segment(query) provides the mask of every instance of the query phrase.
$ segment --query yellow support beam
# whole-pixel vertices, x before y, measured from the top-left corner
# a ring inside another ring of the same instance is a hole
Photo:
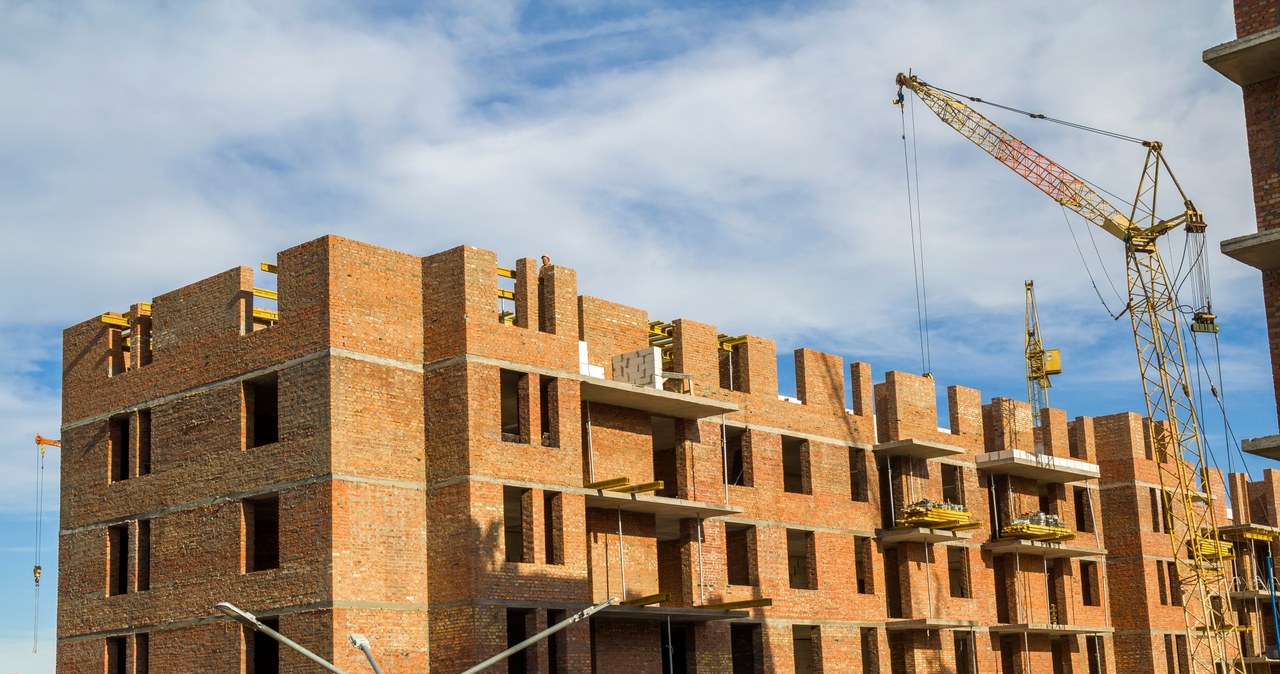
[[[498,289],[497,293],[499,298],[504,299],[510,300],[514,300],[515,296],[513,291],[504,289]]]
[[[260,262],[260,268],[262,271],[275,274],[278,273],[278,268],[276,264],[265,262]]]
[[[259,297],[271,300],[278,300],[278,291],[254,287],[253,292],[253,296]]]
[[[278,322],[279,318],[278,312],[259,308],[253,308],[253,319],[262,320],[272,322]]]
[[[514,270],[498,266],[497,269],[497,276],[501,277],[514,279],[516,278]]]
[[[630,477],[618,477],[589,483],[584,485],[584,488],[596,490],[610,490],[618,487],[630,485]]]
[[[123,315],[112,312],[102,313],[100,317],[101,322],[110,325],[123,328],[130,328],[130,321]]]
[[[634,606],[645,606],[665,602],[670,600],[670,593],[660,593],[622,601],[621,600],[620,605]]]
[[[608,490],[618,493],[624,493],[631,494],[656,491],[663,489],[665,485],[663,481],[655,481],[651,482],[637,484],[612,488]]]

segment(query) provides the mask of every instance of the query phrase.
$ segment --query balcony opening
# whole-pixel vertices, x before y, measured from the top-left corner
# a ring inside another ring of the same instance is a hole
[[[151,579],[151,520],[138,520],[137,570],[137,591],[150,591]]]
[[[728,481],[730,485],[749,487],[753,486],[752,473],[746,449],[746,428],[726,427],[724,431],[725,433],[726,453],[728,465]]]
[[[1067,623],[1068,616],[1064,592],[1060,590],[1064,585],[1064,579],[1066,575],[1068,561],[1063,559],[1052,560],[1048,567],[1046,578],[1046,591],[1048,599],[1048,615],[1050,624],[1058,625]]]
[[[1050,643],[1051,649],[1052,668],[1053,674],[1071,674],[1071,655],[1073,638],[1059,636],[1051,638]]]
[[[1077,486],[1072,488],[1075,513],[1075,524],[1077,532],[1086,533],[1094,533],[1093,520],[1092,499],[1087,487],[1081,487]]]
[[[869,488],[867,454],[866,449],[853,447],[849,449],[850,485],[850,499],[856,502],[869,502]]]
[[[125,595],[128,591],[129,549],[129,536],[128,525],[123,524],[108,527],[108,571],[107,596]]]
[[[279,434],[278,380],[275,375],[269,377],[243,382],[243,416],[245,444],[246,449],[260,447],[278,442]]]
[[[963,467],[949,464],[942,464],[941,468],[942,488],[943,501],[959,505],[965,505],[965,496],[963,478]]]
[[[506,561],[514,563],[529,563],[533,561],[532,514],[532,489],[503,486],[503,497],[504,542]]]
[[[820,630],[819,626],[803,625],[792,625],[792,632],[793,649],[796,674],[812,674],[822,671],[822,664],[820,652]]]
[[[876,628],[868,627],[862,627],[860,630],[860,644],[862,668],[863,672],[874,673],[880,673],[879,642]]]
[[[1089,674],[1104,674],[1105,670],[1105,651],[1101,636],[1094,635],[1090,635],[1085,637]]]
[[[1046,483],[1038,483],[1037,487],[1038,503],[1040,511],[1046,514],[1053,515],[1058,515],[1058,510],[1059,496],[1058,489],[1062,486]]]
[[[758,584],[755,559],[756,536],[755,527],[751,525],[732,523],[726,523],[725,527],[726,535],[726,560],[729,585],[753,586]]]
[[[137,413],[138,425],[138,475],[146,475],[152,473],[152,437],[151,410],[141,410]]]
[[[855,577],[856,589],[859,594],[874,594],[875,590],[873,581],[874,577],[872,565],[872,543],[869,537],[855,535],[854,540],[855,564]]]
[[[561,492],[544,491],[543,495],[544,531],[544,545],[547,564],[560,565],[564,564],[563,519],[562,498]]]
[[[996,619],[998,623],[1011,623],[1009,595],[1012,590],[1008,581],[1008,571],[1009,557],[997,559],[993,565],[996,606]]]
[[[506,643],[509,648],[527,639],[532,633],[536,627],[533,623],[533,611],[529,609],[515,608],[506,608]],[[507,659],[507,674],[528,674],[531,669],[529,665],[529,649],[525,649],[515,653]]]
[[[676,428],[676,420],[671,417],[651,416],[651,431],[654,479],[664,483],[664,487],[654,493],[659,496],[677,497],[679,492],[678,487],[678,472]]]
[[[503,441],[516,443],[529,441],[528,415],[521,409],[527,404],[527,400],[522,400],[521,392],[527,383],[528,374],[507,370],[500,370],[500,395],[501,435]]]
[[[977,674],[974,638],[973,632],[954,631],[953,636],[953,645],[955,657],[955,671],[959,674]]]
[[[1192,671],[1190,665],[1190,660],[1186,635],[1177,633],[1174,637],[1175,649],[1178,662],[1179,672],[1188,673]]]
[[[782,447],[784,490],[789,493],[806,494],[811,494],[809,456],[809,443],[803,439],[789,436],[782,436]]]
[[[556,378],[543,375],[539,375],[540,437],[541,445],[547,447],[559,447],[559,442],[558,430],[559,424],[558,387]]]
[[[969,571],[968,549],[960,546],[949,546],[947,550],[947,562],[950,596],[957,598],[971,598]]]
[[[135,635],[134,642],[135,664],[134,674],[149,674],[149,633],[142,632]]]
[[[892,457],[878,457],[876,461],[878,477],[878,485],[880,497],[881,523],[882,528],[891,528],[896,526],[895,495],[892,489],[891,480]]]
[[[280,564],[279,527],[279,500],[277,495],[272,495],[243,500],[244,520],[245,572],[249,573],[278,568]]]
[[[130,475],[129,459],[130,455],[131,427],[130,416],[126,414],[113,417],[109,420],[109,479],[113,482],[127,480]]]
[[[1018,648],[1017,636],[1006,634],[1001,636],[999,643],[1001,670],[1002,674],[1021,674],[1022,670],[1016,667],[1016,660],[1015,655]]]
[[[810,531],[787,529],[786,533],[788,562],[789,584],[792,589],[801,589],[810,590],[817,589],[817,583],[815,557],[815,540],[814,533]]]
[[[731,623],[730,627],[732,662],[732,674],[760,674],[764,671],[763,658],[763,648],[760,625],[748,623]]]
[[[660,627],[660,651],[663,655],[662,660],[662,674],[686,674],[694,670],[690,666],[690,656],[696,652],[695,637],[688,625],[671,625],[665,624]]]
[[[885,591],[887,613],[889,618],[904,618],[904,612],[899,564],[898,548],[889,548],[884,550],[883,559],[885,579]],[[995,586],[1000,587],[998,578]]]
[[[1098,562],[1090,561],[1080,561],[1082,603],[1086,606],[1101,606],[1101,591]]]
[[[246,674],[280,674],[280,644],[275,639],[260,631],[244,626],[244,639],[249,651],[246,655]],[[261,624],[279,633],[279,619],[275,617],[258,617]]]
[[[546,639],[548,671],[549,674],[563,674],[566,670],[567,636],[563,630],[552,635]],[[548,609],[546,612],[547,626],[551,627],[564,621],[567,616],[567,611],[558,609]]]
[[[908,635],[900,632],[888,632],[888,644],[890,660],[891,665],[890,670],[895,673],[908,671],[908,651],[909,645],[907,642]]]
[[[128,674],[127,664],[127,650],[125,637],[108,637],[106,641],[107,671],[110,674]]]

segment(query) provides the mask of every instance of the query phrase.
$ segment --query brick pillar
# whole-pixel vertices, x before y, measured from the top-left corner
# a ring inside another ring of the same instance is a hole
[[[522,258],[516,261],[515,274],[515,325],[522,328],[538,328],[540,324],[538,295],[539,291],[538,262],[530,258]]]
[[[806,405],[834,407],[839,410],[844,410],[844,388],[843,359],[837,356],[805,348],[794,351],[797,395]]]
[[[735,366],[739,371],[735,378],[744,385],[742,390],[753,394],[773,397],[777,395],[778,388],[776,344],[771,340],[753,336],[747,336],[747,341],[735,349]]]
[[[673,371],[691,375],[693,379],[694,393],[710,392],[714,394],[719,392],[719,364],[717,332],[715,326],[686,319],[678,319],[673,322]]]
[[[874,414],[874,402],[871,369],[869,364],[861,362],[850,363],[850,377],[852,393],[852,409],[855,415],[866,416]]]
[[[541,302],[539,324],[543,332],[570,337],[577,339],[579,335],[576,272],[568,267],[550,265],[542,268],[540,274],[541,288],[540,292]]]

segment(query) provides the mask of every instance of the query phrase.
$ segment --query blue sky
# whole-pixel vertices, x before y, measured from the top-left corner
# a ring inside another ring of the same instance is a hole
[[[0,471],[0,606],[0,672],[52,672],[55,536],[46,535],[40,654],[30,652],[35,488],[33,434],[58,435],[61,328],[226,269],[272,258],[275,251],[329,232],[422,255],[466,242],[495,250],[504,261],[544,254],[579,271],[580,291],[648,309],[652,318],[686,317],[776,339],[782,354],[804,345],[872,363],[877,381],[887,369],[920,371],[901,129],[892,76],[908,67],[941,86],[1082,123],[1163,141],[1180,181],[1208,218],[1215,307],[1221,321],[1221,383],[1237,438],[1276,432],[1258,274],[1217,254],[1217,241],[1255,229],[1239,89],[1200,63],[1200,51],[1235,37],[1229,1],[1182,1],[1045,3],[973,2],[438,2],[0,2],[0,231],[5,236],[0,269],[0,422],[5,470]],[[917,106],[914,119],[935,378],[999,396],[1022,398],[1022,280],[1035,278],[1045,343],[1062,349],[1067,372],[1056,379],[1050,401],[1073,416],[1137,410],[1142,404],[1127,318],[1113,323],[1094,294],[1059,208]],[[994,119],[1079,174],[1122,195],[1132,191],[1143,159],[1138,147],[995,113]],[[1120,244],[1098,235],[1099,256],[1118,285],[1124,276]],[[1229,455],[1218,415],[1206,412],[1207,434],[1225,467]],[[1109,298],[1084,224],[1072,223]],[[52,454],[45,480],[56,493],[59,456]],[[46,530],[56,530],[56,503],[49,503]]]

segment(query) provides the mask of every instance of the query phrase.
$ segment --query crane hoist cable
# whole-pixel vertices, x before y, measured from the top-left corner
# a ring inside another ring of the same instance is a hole
[[[1152,444],[1162,454],[1172,449],[1175,460],[1155,462],[1162,491],[1170,496],[1168,535],[1176,568],[1186,596],[1183,614],[1192,671],[1244,673],[1245,667],[1231,617],[1215,599],[1226,595],[1229,584],[1222,562],[1231,545],[1221,538],[1216,519],[1214,485],[1206,478],[1206,452],[1193,402],[1175,288],[1160,254],[1159,238],[1173,229],[1183,228],[1190,234],[1204,236],[1205,218],[1186,195],[1164,157],[1162,143],[1111,133],[1105,135],[1141,144],[1147,151],[1134,199],[1126,215],[1088,183],[960,101],[911,74],[897,74],[899,101],[909,88],[938,118],[1055,201],[1124,242],[1129,312],[1147,413],[1145,417]],[[1156,217],[1158,185],[1171,183],[1182,202],[1182,212],[1165,219]],[[1192,332],[1216,332],[1215,319],[1207,304],[1193,312]],[[1095,133],[1101,130],[1068,124]]]
[[[931,351],[929,341],[929,331],[927,297],[927,287],[925,279],[924,239],[921,218],[918,154],[916,145],[914,110],[912,106],[910,151],[908,147],[908,141],[906,119],[906,106],[902,105],[903,99],[900,95],[896,103],[900,106],[901,118],[901,131],[907,191],[908,218],[912,248],[912,256],[917,312],[917,325],[921,356],[922,374],[929,376],[931,372]]]
[[[48,439],[36,433],[35,443],[38,450],[36,460],[36,535],[33,572],[34,590],[33,641],[32,653],[36,653],[38,648],[39,628],[40,584],[42,573],[41,556],[42,544],[44,484],[44,460],[47,447],[61,447],[60,441]]]

